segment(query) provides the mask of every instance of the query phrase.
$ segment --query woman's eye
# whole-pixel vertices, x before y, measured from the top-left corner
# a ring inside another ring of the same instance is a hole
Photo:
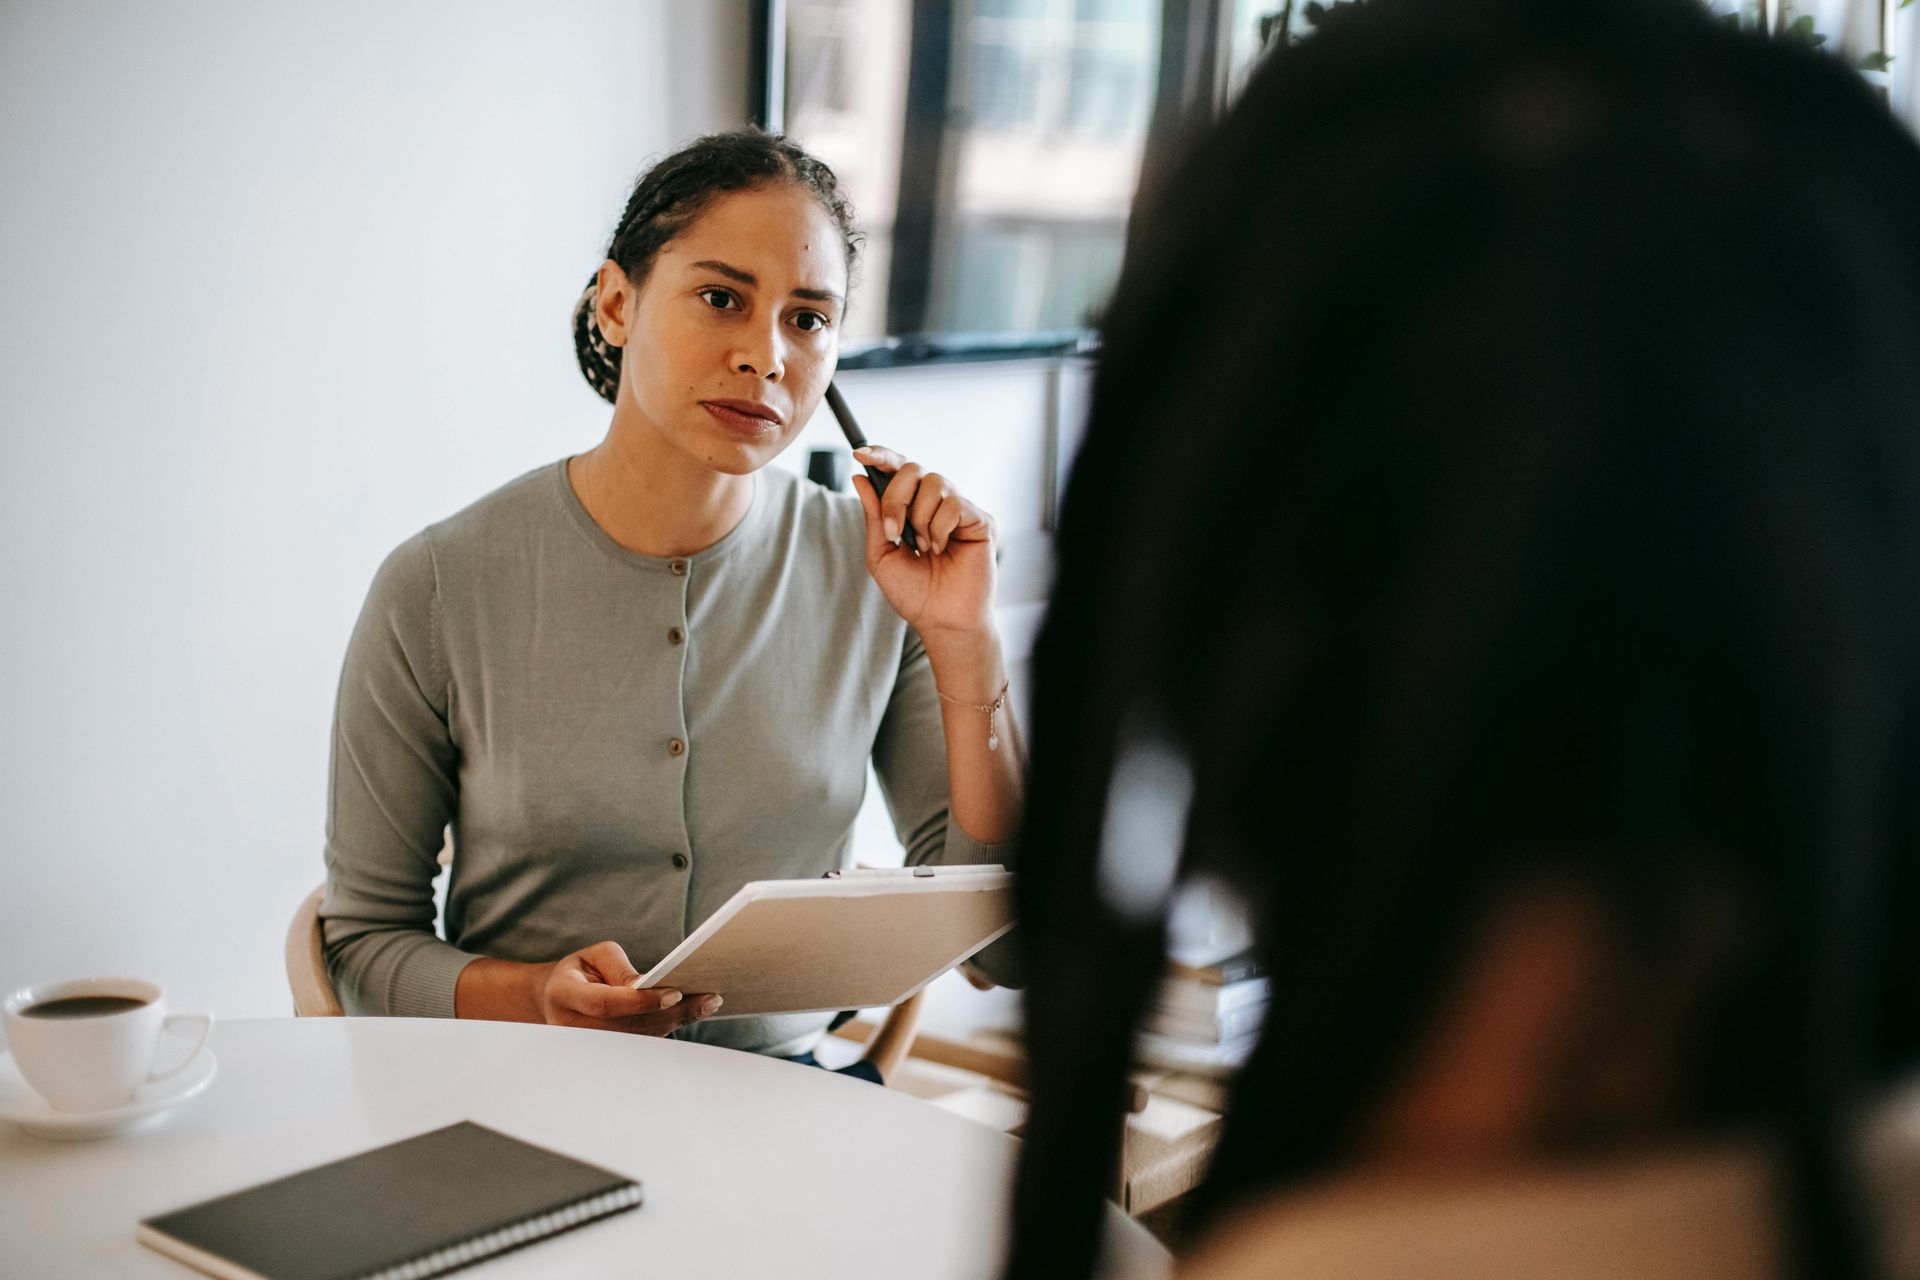
[[[795,315],[792,322],[795,326],[805,332],[817,332],[828,327],[828,319],[820,313],[811,311],[803,311]]]
[[[733,309],[737,303],[731,291],[715,287],[701,290],[700,297],[714,308],[722,310]]]

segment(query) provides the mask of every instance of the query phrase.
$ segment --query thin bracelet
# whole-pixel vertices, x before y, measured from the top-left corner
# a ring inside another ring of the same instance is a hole
[[[943,701],[987,713],[989,722],[989,731],[987,744],[990,751],[997,751],[1000,744],[1000,740],[995,723],[995,715],[1003,710],[1010,684],[1004,682],[1002,689],[990,704],[975,704],[951,697],[936,689],[937,694]]]

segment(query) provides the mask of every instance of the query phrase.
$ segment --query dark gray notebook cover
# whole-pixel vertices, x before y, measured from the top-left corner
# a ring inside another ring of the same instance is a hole
[[[438,1274],[637,1204],[637,1182],[467,1121],[142,1221],[144,1243],[194,1262],[166,1245],[169,1239],[226,1264],[229,1272],[285,1280],[341,1280],[369,1276],[491,1237],[497,1246],[480,1255],[453,1259],[425,1274]],[[502,1242],[499,1235],[517,1226],[523,1239]]]

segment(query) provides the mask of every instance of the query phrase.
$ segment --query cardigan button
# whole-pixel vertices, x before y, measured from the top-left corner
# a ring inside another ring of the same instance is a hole
[[[684,577],[688,571],[688,564],[686,560],[682,559],[675,559],[670,561],[670,570],[673,575]]]
[[[672,856],[672,864],[675,869],[684,870],[689,866],[690,860],[686,854],[682,852],[675,852]]]
[[[682,628],[676,626],[671,628],[668,633],[668,638],[671,645],[677,646],[683,643],[685,637],[685,633]]]
[[[670,755],[678,757],[684,754],[687,748],[685,743],[681,739],[675,738],[670,740],[668,747]]]

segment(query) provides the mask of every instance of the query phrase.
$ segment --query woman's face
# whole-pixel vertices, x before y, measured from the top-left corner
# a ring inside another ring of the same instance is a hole
[[[619,397],[631,400],[645,430],[657,432],[661,443],[726,474],[747,474],[766,464],[790,443],[817,407],[837,364],[838,334],[848,284],[840,232],[815,197],[801,187],[785,183],[719,195],[681,235],[662,247],[637,294],[614,263],[606,263],[601,272],[600,321],[608,340],[624,346]]]

